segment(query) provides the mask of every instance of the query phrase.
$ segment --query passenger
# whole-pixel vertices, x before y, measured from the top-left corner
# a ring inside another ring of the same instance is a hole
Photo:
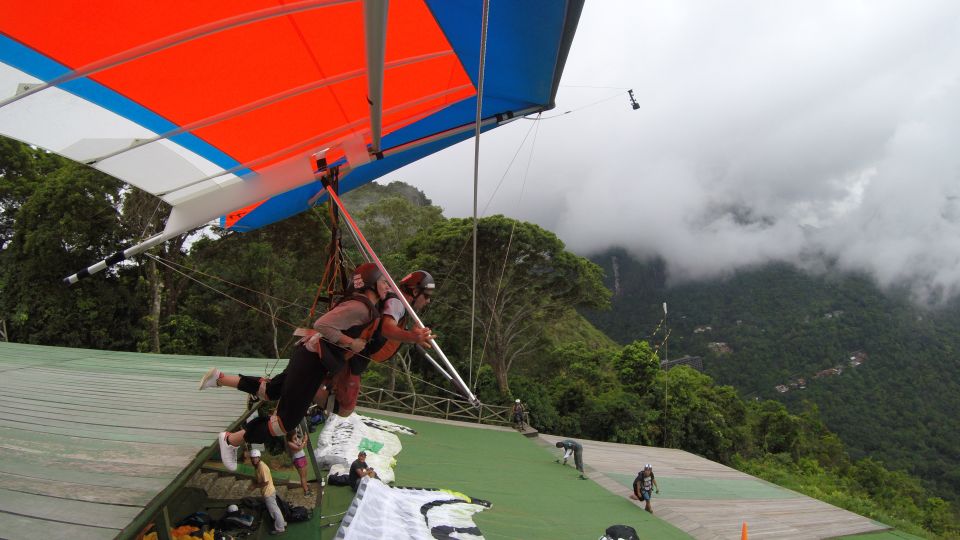
[[[352,277],[351,294],[315,322],[312,330],[307,330],[292,352],[289,363],[282,373],[269,379],[242,375],[227,375],[212,367],[200,381],[200,390],[220,386],[233,387],[266,400],[279,400],[276,412],[268,417],[259,417],[247,423],[245,428],[231,433],[224,432],[219,435],[221,459],[228,470],[236,470],[236,453],[241,442],[263,443],[271,436],[279,437],[299,425],[323,381],[328,375],[339,373],[351,357],[362,351],[375,330],[379,315],[376,303],[385,298],[390,286],[379,270],[372,262],[358,266]]]
[[[335,395],[337,403],[336,413],[342,417],[348,417],[355,409],[361,384],[361,375],[367,368],[371,360],[380,363],[392,358],[403,343],[410,343],[430,348],[430,340],[434,338],[429,328],[416,327],[405,331],[409,315],[397,295],[391,291],[387,293],[380,307],[381,316],[379,326],[362,352],[350,359],[349,368],[328,377],[321,386],[313,400],[321,407],[325,407],[331,390]],[[415,312],[422,313],[430,303],[435,285],[433,277],[425,270],[418,270],[404,277],[399,283],[399,287],[405,298]]]

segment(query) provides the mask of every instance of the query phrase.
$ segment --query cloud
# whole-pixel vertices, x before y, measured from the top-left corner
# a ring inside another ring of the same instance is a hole
[[[663,2],[631,1],[587,3],[565,71],[555,110],[538,123],[522,119],[481,137],[480,207],[491,200],[487,213],[502,213],[535,222],[558,233],[574,251],[587,255],[618,244],[638,255],[662,255],[674,279],[708,278],[767,261],[787,261],[802,265],[815,255],[836,262],[841,268],[869,272],[883,285],[909,283],[920,299],[937,301],[960,292],[960,33],[960,4],[951,1],[775,2]],[[450,215],[465,216],[472,212],[473,140],[389,175],[419,186]],[[624,88],[633,88],[642,108],[631,110]],[[513,166],[506,168],[526,137]]]

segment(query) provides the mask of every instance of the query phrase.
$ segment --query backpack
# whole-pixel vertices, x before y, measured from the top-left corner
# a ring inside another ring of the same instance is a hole
[[[303,522],[311,520],[311,513],[305,506],[293,506],[285,517],[286,521],[290,523]]]
[[[264,509],[265,505],[261,497],[246,496],[242,499],[240,504],[245,507],[250,509],[253,513],[258,513]]]
[[[605,534],[603,538],[607,540],[639,540],[638,534],[634,528],[626,525],[612,525],[606,529]]]
[[[351,485],[350,479],[348,474],[333,474],[329,475],[328,479],[329,485],[343,486],[347,486]]]
[[[194,526],[204,531],[204,527],[209,526],[213,521],[210,515],[202,511],[191,514],[176,522],[175,527],[185,526],[183,525]]]

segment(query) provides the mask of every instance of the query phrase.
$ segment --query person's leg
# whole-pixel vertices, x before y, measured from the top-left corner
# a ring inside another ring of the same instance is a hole
[[[245,376],[241,374],[233,375],[223,373],[216,368],[211,368],[202,378],[199,386],[200,390],[216,387],[228,387],[237,389],[265,400],[276,400],[279,396],[279,390],[282,388],[286,370],[271,378]]]
[[[641,492],[644,502],[645,500],[645,510],[650,513],[653,513],[652,509],[651,500],[651,493],[648,491],[643,491]]]
[[[286,370],[286,374],[276,411],[270,417],[258,417],[247,424],[244,440],[249,443],[264,443],[272,436],[279,437],[299,425],[326,374],[326,369],[315,354],[299,344],[294,350]]]
[[[330,394],[330,389],[333,384],[333,380],[328,376],[323,382],[313,398],[313,403],[325,411],[327,406],[328,401]]]
[[[581,478],[585,478],[584,474],[584,470],[582,458],[582,450],[578,447],[574,452],[574,456],[576,468],[580,472]]]
[[[272,495],[263,497],[264,501],[269,513],[273,519],[274,523],[273,528],[274,531],[281,532],[285,531],[286,523],[278,506],[275,495]]]
[[[300,479],[300,483],[302,488],[305,495],[310,492],[307,482],[306,457],[298,458],[295,463]]]
[[[349,369],[342,369],[334,378],[335,395],[338,406],[338,415],[344,418],[349,417],[355,409],[361,384],[361,376],[353,374]]]
[[[271,397],[280,396],[280,402],[275,413],[268,417],[261,416],[247,423],[245,427],[232,433],[223,432],[219,436],[221,459],[228,470],[235,471],[237,467],[237,452],[241,442],[256,443],[264,443],[272,436],[282,436],[288,428],[292,428],[299,424],[324,375],[324,369],[315,354],[298,345],[294,350],[287,368],[280,376],[274,378],[265,388],[265,393]]]
[[[237,380],[236,388],[249,394],[266,401],[273,401],[279,399],[282,394],[282,389],[286,380],[287,369],[271,378],[240,375],[234,376]],[[228,382],[233,382],[229,380],[220,386],[229,386]]]

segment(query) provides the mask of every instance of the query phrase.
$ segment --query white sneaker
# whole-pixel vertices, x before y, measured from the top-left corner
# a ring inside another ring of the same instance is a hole
[[[201,379],[198,390],[202,391],[207,388],[218,387],[217,382],[221,374],[221,371],[214,367],[209,370]]]
[[[223,432],[218,436],[221,459],[225,467],[230,471],[236,471],[237,467],[237,452],[240,447],[231,446],[227,440],[228,432]]]

